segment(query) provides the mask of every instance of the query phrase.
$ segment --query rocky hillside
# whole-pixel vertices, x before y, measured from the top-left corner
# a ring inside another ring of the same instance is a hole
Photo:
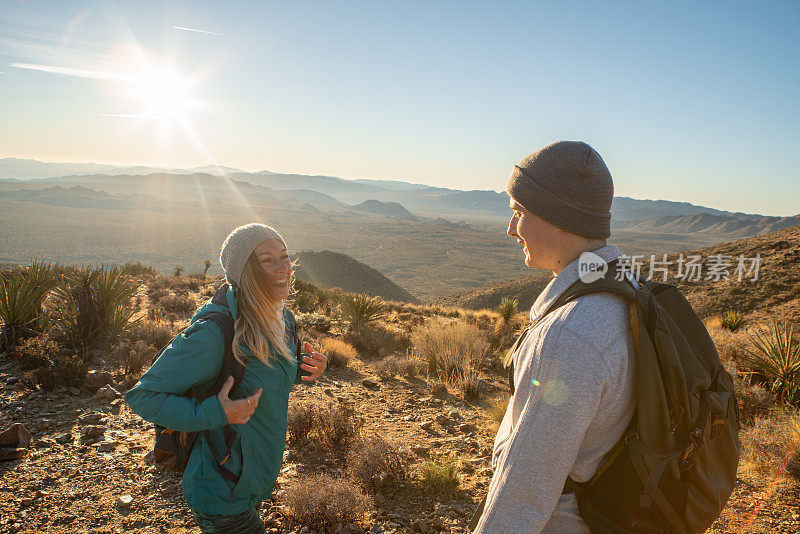
[[[682,253],[685,259],[698,255],[702,258],[701,280],[683,280],[677,278],[677,266],[680,254],[667,254],[667,261],[671,263],[666,282],[676,284],[692,304],[700,317],[706,317],[734,309],[740,310],[756,319],[785,317],[800,320],[800,225],[769,233],[737,240]],[[520,309],[529,308],[551,277],[548,272],[542,272],[519,280],[491,285],[455,294],[436,301],[442,304],[475,309],[496,307],[505,295],[519,298]],[[715,280],[708,271],[713,260],[718,255],[729,256],[728,272],[730,279]],[[739,280],[736,271],[740,255],[745,258],[745,271],[753,266],[751,259],[760,254],[758,280],[749,280],[754,273]],[[641,274],[649,275],[650,256],[636,261],[641,263]],[[663,274],[656,272],[652,278],[663,282]],[[656,261],[663,261],[663,256],[656,257]]]
[[[412,219],[417,218],[401,204],[397,202],[383,202],[376,200],[368,200],[351,207],[352,210],[381,215],[389,218],[404,219]]]
[[[337,287],[350,292],[362,292],[389,300],[411,302],[416,302],[416,298],[404,289],[376,270],[362,263],[347,255],[329,251],[304,251],[297,254],[298,263],[295,273],[298,278],[308,281],[327,288]]]
[[[707,213],[697,213],[699,214],[665,216],[648,218],[625,228],[629,230],[671,233],[704,233],[720,235],[729,235],[733,238],[765,234],[800,224],[800,216],[784,217],[769,217],[742,215],[718,215]]]

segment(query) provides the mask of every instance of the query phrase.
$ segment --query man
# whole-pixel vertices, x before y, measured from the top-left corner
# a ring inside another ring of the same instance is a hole
[[[512,172],[506,187],[513,213],[507,232],[522,245],[527,267],[551,269],[554,276],[532,306],[530,317],[536,323],[513,356],[515,389],[496,437],[492,459],[494,472],[483,511],[474,531],[484,534],[511,533],[589,533],[579,513],[574,493],[561,494],[568,476],[577,483],[591,479],[603,457],[621,437],[633,414],[634,347],[629,329],[626,301],[609,293],[586,294],[542,317],[548,306],[575,281],[579,280],[579,264],[587,257],[606,263],[622,255],[617,247],[609,243],[613,185],[611,175],[599,154],[584,142],[560,141],[538,150],[521,161]],[[580,257],[589,251],[596,255]]]

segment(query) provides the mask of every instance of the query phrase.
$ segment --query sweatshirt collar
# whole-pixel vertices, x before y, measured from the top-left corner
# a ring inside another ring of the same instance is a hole
[[[533,305],[530,314],[531,322],[538,320],[551,304],[571,285],[579,279],[578,263],[578,259],[576,259],[559,272],[558,275],[553,278],[539,295]],[[621,256],[621,252],[615,244],[610,244],[595,250],[591,251],[607,263]]]

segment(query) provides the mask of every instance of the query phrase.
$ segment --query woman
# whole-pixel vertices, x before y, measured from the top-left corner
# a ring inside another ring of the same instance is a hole
[[[177,431],[200,433],[191,453],[183,475],[183,492],[202,533],[265,533],[265,528],[258,512],[260,501],[269,497],[279,472],[286,439],[288,396],[293,384],[316,380],[326,368],[326,358],[305,342],[303,360],[299,367],[295,353],[295,336],[288,335],[293,319],[283,303],[290,293],[291,264],[283,238],[272,227],[255,223],[235,228],[223,243],[220,258],[227,282],[213,298],[198,309],[186,330],[179,335],[126,395],[130,408],[146,420]],[[234,382],[231,376],[219,392],[208,391],[221,371],[225,344],[222,332],[214,321],[199,320],[213,312],[229,314],[234,320],[233,355],[247,364],[241,382],[231,391]],[[215,457],[226,457],[225,424],[236,432],[225,468],[239,477],[235,483],[223,477]],[[180,396],[191,388],[195,398]]]

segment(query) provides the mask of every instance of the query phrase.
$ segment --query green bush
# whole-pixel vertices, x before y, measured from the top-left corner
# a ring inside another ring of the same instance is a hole
[[[357,331],[370,324],[384,317],[385,315],[383,304],[379,298],[370,296],[366,294],[345,294],[340,297],[340,303],[342,315],[349,323],[350,330]]]
[[[763,374],[770,383],[771,388],[779,401],[792,403],[796,405],[800,400],[800,345],[794,335],[794,326],[787,323],[781,323],[774,321],[770,331],[762,329],[757,330],[754,336],[750,336],[751,346],[745,348],[745,362],[753,371]]]
[[[293,481],[289,484],[284,492],[282,499],[285,503],[285,509],[288,519],[294,523],[307,526],[314,530],[321,530],[325,532],[334,532],[337,528],[358,520],[360,516],[366,512],[370,502],[368,498],[362,494],[354,483],[342,477],[332,477],[326,474],[316,474]]]
[[[745,324],[744,314],[738,310],[730,310],[723,313],[721,320],[721,326],[731,331],[731,332],[735,332]]]
[[[0,276],[0,320],[3,324],[0,334],[0,351],[4,351],[14,346],[23,339],[34,335],[47,329],[49,318],[44,309],[43,304],[49,293],[56,285],[57,279],[50,264],[38,263],[34,262],[29,265],[2,272]]]
[[[107,343],[114,340],[118,334],[124,330],[135,313],[133,298],[137,290],[137,283],[117,267],[100,266],[96,268],[86,267],[75,270],[73,274],[64,277],[54,292],[54,301],[57,311],[55,315],[61,337],[70,344],[75,351],[83,354],[91,347]]]
[[[518,312],[518,299],[506,296],[502,298],[497,310],[504,324],[509,324]]]
[[[437,459],[427,460],[422,466],[420,470],[420,480],[423,488],[430,493],[435,494],[452,494],[458,487],[460,483],[458,473],[457,462],[451,455]]]

